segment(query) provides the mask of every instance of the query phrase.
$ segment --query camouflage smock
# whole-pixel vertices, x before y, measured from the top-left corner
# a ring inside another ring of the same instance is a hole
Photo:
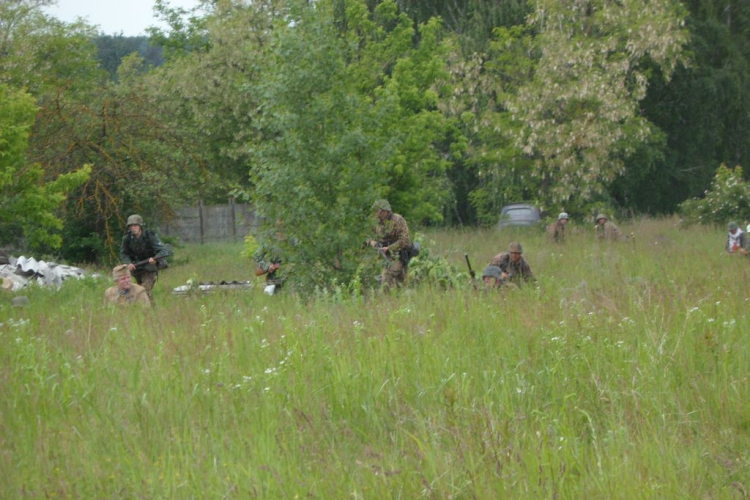
[[[490,261],[490,265],[499,267],[502,271],[508,275],[507,281],[519,285],[524,282],[533,281],[537,281],[529,265],[522,256],[516,263],[512,261],[508,252],[503,252],[498,254]]]
[[[607,221],[602,225],[598,224],[596,227],[596,235],[597,239],[605,241],[619,241],[623,239],[622,233],[618,227],[613,222]]]
[[[565,240],[565,224],[563,224],[559,221],[551,224],[547,227],[547,232],[549,237],[556,243],[563,243]]]
[[[389,213],[388,217],[378,223],[375,229],[376,240],[381,246],[388,247],[388,253],[395,256],[402,250],[407,250],[412,247],[407,224],[405,220],[401,215],[393,213]]]
[[[110,287],[105,292],[105,301],[108,303],[123,305],[137,304],[143,306],[150,307],[151,303],[146,289],[143,287],[133,283],[127,293],[121,293],[117,286]]]

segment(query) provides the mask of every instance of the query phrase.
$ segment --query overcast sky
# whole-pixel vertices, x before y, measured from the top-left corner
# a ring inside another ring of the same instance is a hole
[[[58,0],[57,5],[46,9],[49,14],[63,21],[72,22],[79,17],[83,18],[93,25],[98,25],[100,31],[109,35],[122,32],[125,36],[132,36],[145,35],[145,28],[157,24],[153,11],[154,0]],[[191,8],[198,5],[199,0],[169,0],[169,6],[176,7]]]

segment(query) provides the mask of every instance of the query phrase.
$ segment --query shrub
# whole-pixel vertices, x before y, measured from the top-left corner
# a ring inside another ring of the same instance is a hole
[[[739,222],[750,220],[750,184],[743,179],[742,168],[738,166],[730,170],[726,165],[722,164],[717,170],[710,189],[706,191],[704,197],[687,200],[678,206],[684,226],[696,224],[705,224],[722,225],[732,220]]]

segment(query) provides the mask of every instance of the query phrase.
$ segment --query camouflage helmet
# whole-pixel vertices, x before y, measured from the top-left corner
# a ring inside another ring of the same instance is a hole
[[[607,220],[607,218],[605,214],[599,213],[596,217],[595,221],[597,222],[602,219]]]
[[[482,277],[492,277],[498,280],[502,280],[502,269],[497,266],[489,265],[484,269]]]
[[[511,242],[508,248],[508,252],[519,253],[523,253],[522,246],[519,242]]]
[[[731,222],[728,224],[728,228],[730,231],[735,230],[739,228],[738,224],[735,222]]]
[[[134,214],[129,216],[127,220],[127,224],[126,224],[128,227],[132,225],[138,225],[142,227],[144,224],[143,218],[139,215],[138,214]]]
[[[558,217],[558,221],[561,220],[568,220],[569,218],[568,213],[564,212],[561,212]]]
[[[380,199],[380,200],[375,201],[372,206],[372,210],[384,210],[390,212],[392,212],[391,206],[389,202],[388,201],[384,199]]]

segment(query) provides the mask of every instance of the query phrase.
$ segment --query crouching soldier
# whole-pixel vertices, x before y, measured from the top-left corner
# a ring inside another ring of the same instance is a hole
[[[105,292],[105,301],[109,303],[122,305],[137,304],[148,307],[150,307],[151,303],[145,288],[136,284],[132,284],[131,278],[127,265],[123,264],[118,266],[113,269],[113,277],[115,285],[109,288]]]
[[[253,258],[256,265],[255,276],[261,276],[265,275],[266,284],[264,288],[264,292],[269,295],[273,295],[280,290],[284,280],[281,274],[281,267],[282,261],[280,257],[262,244],[256,251]]]
[[[376,239],[367,241],[369,245],[375,248],[385,256],[387,261],[381,276],[381,286],[386,289],[403,285],[407,275],[409,261],[411,256],[413,246],[409,234],[407,223],[401,215],[393,213],[388,200],[377,200],[372,207],[378,220],[375,230]]]
[[[517,242],[512,242],[508,248],[508,252],[502,252],[491,259],[490,266],[497,266],[501,271],[501,277],[503,284],[511,283],[519,286],[526,282],[534,282],[536,279],[529,265],[522,256],[522,245]]]
[[[158,236],[152,231],[143,229],[144,221],[140,215],[134,214],[127,219],[128,231],[122,239],[120,254],[121,261],[126,264],[131,274],[135,279],[137,284],[145,288],[151,303],[153,304],[153,296],[152,291],[158,277],[159,266],[167,264],[164,258],[169,255],[169,251],[161,242]]]

